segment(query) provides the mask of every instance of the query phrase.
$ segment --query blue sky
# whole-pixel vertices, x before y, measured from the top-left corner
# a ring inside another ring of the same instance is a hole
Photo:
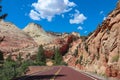
[[[115,7],[118,0],[3,0],[2,3],[3,9],[3,13],[8,13],[8,18],[7,16],[6,21],[9,21],[13,23],[19,27],[21,29],[23,29],[28,23],[33,22],[34,22],[41,25],[46,31],[61,32],[73,32],[73,31],[81,33],[79,34],[82,35],[86,35],[90,32],[94,31],[96,29],[97,25],[101,23],[107,16],[108,13],[112,11]]]

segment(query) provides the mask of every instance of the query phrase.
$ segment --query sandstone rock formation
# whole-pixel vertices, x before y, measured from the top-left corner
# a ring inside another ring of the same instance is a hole
[[[0,49],[4,54],[5,55],[9,53],[13,53],[11,54],[19,52],[19,50],[25,49],[29,47],[32,47],[37,46],[36,42],[31,38],[33,37],[31,37],[27,34],[21,30],[17,28],[14,24],[8,22],[4,22],[2,19],[0,22]],[[28,53],[27,51],[26,53]]]
[[[35,41],[38,45],[43,44],[47,44],[53,41],[56,37],[56,36],[49,34],[42,29],[42,27],[41,27],[37,24],[33,23],[29,23],[23,30],[24,31],[30,35]]]
[[[72,54],[66,54],[65,58],[64,58],[67,63],[71,66],[76,67],[80,69],[84,69],[84,70],[97,73],[101,75],[106,75],[110,77],[115,77],[120,76],[120,0],[119,2],[116,9],[111,12],[106,19],[107,20],[104,20],[100,26],[98,26],[97,30],[94,31],[91,36],[89,36],[87,40],[77,43],[79,44],[78,48],[78,52],[77,56],[74,55],[76,54],[70,51],[72,50],[70,50],[67,52]],[[74,47],[73,48],[74,52],[75,51]],[[74,44],[72,46],[76,46]],[[77,46],[76,47],[77,49]]]

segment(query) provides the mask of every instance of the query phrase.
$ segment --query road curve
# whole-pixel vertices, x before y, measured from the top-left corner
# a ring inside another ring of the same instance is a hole
[[[30,75],[28,75],[14,79],[12,80],[101,80],[99,79],[94,77],[86,74],[84,74],[73,69],[69,67],[65,66],[53,66],[53,68],[51,68],[51,69],[44,72],[39,72],[39,71]]]

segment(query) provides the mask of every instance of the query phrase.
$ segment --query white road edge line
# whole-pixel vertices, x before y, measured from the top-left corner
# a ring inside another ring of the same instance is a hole
[[[70,66],[69,67],[75,70],[88,77],[89,77],[94,80],[99,80],[93,77],[95,76],[92,76],[86,73],[78,71],[77,69]]]
[[[89,77],[94,80],[99,80],[97,79],[92,76],[82,72],[80,73],[82,74]]]

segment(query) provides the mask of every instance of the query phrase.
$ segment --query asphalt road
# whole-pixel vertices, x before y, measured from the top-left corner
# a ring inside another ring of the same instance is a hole
[[[15,80],[101,80],[99,79],[94,77],[83,73],[77,71],[69,67],[63,66],[54,66],[54,67],[49,70],[48,70],[44,72],[39,72],[39,71],[30,75],[28,75],[14,79]]]

